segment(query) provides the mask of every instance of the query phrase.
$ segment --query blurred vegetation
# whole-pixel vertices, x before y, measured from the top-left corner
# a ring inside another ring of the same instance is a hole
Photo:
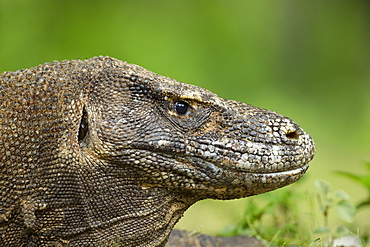
[[[251,198],[244,210],[244,215],[234,224],[227,226],[221,234],[225,236],[246,235],[255,237],[261,241],[267,246],[308,246],[312,247],[333,246],[333,241],[349,235],[355,238],[365,246],[370,237],[370,233],[361,231],[357,225],[352,224],[355,218],[356,213],[356,209],[347,193],[343,190],[339,190],[333,191],[327,181],[317,180],[314,182],[316,189],[316,193],[298,192],[293,193],[291,189],[283,189],[279,190],[274,193],[267,193],[258,197]],[[334,226],[329,223],[329,215],[331,215],[333,210],[336,212],[335,216],[342,221]],[[300,207],[302,200],[312,206],[310,212],[305,214]],[[310,228],[320,222],[316,228]],[[321,210],[315,213],[317,207]]]
[[[73,0],[0,0],[0,71],[26,68],[54,60],[88,58],[99,55],[107,55],[139,65],[156,72],[189,83],[205,87],[225,98],[229,98],[277,111],[292,118],[314,137],[317,145],[317,154],[303,182],[288,187],[297,192],[314,192],[313,180],[320,179],[328,181],[334,189],[345,189],[355,204],[367,197],[368,190],[333,172],[339,170],[356,174],[364,173],[361,161],[370,159],[370,2],[366,0],[307,0],[232,0],[228,1],[218,0],[209,1],[201,0],[159,0],[155,1],[143,0],[130,1],[126,0]],[[232,201],[206,201],[195,204],[177,227],[199,230],[208,233],[218,233],[227,225],[237,222],[244,215],[244,209],[253,198]],[[354,221],[362,231],[370,231],[369,206],[360,209]],[[301,211],[309,208],[302,199]],[[334,217],[328,221],[337,221]]]

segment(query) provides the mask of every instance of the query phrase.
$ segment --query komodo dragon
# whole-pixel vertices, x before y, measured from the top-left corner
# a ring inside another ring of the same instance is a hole
[[[90,59],[46,63],[33,68],[0,74],[0,183],[1,189],[0,212],[0,246],[164,246],[173,227],[189,206],[202,199],[232,199],[250,196],[273,190],[295,182],[304,174],[315,152],[315,146],[312,138],[290,119],[277,113],[234,101],[223,99],[204,89],[161,76],[137,66],[108,57],[97,57]]]

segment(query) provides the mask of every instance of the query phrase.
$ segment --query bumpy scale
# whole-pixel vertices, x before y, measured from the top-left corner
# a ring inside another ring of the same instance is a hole
[[[277,113],[235,101],[223,99],[205,89],[161,76],[137,66],[108,57],[97,57],[83,61],[77,60],[48,63],[29,69],[2,73],[0,77],[0,242],[0,246],[164,246],[173,227],[190,205],[205,198],[224,199],[240,198],[267,192],[295,182],[304,174],[316,150],[312,138],[290,119]]]

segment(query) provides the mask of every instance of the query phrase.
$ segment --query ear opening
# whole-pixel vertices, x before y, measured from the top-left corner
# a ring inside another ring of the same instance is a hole
[[[86,137],[88,130],[88,116],[87,112],[85,108],[83,108],[83,112],[80,123],[79,128],[78,137],[78,141],[80,142]]]

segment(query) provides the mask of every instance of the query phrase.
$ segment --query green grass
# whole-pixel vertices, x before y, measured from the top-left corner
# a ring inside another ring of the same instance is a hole
[[[366,198],[355,207],[349,196],[344,190],[332,190],[328,182],[320,180],[316,180],[312,186],[317,190],[312,194],[308,194],[304,191],[296,192],[288,188],[251,198],[244,211],[244,215],[239,222],[227,227],[220,235],[225,236],[245,235],[254,236],[261,241],[267,246],[333,246],[333,241],[338,238],[350,235],[356,236],[363,246],[369,246],[370,233],[365,231],[368,229],[359,229],[355,224],[356,213],[364,208],[369,206],[369,198]],[[367,174],[358,175],[346,172],[338,172],[336,173],[349,178],[353,181],[362,185],[368,190],[370,196],[370,164],[366,163],[369,169]],[[329,216],[338,218],[341,223],[337,225],[330,224]],[[307,209],[301,208],[302,202],[306,203],[309,207],[308,212],[303,212]]]

